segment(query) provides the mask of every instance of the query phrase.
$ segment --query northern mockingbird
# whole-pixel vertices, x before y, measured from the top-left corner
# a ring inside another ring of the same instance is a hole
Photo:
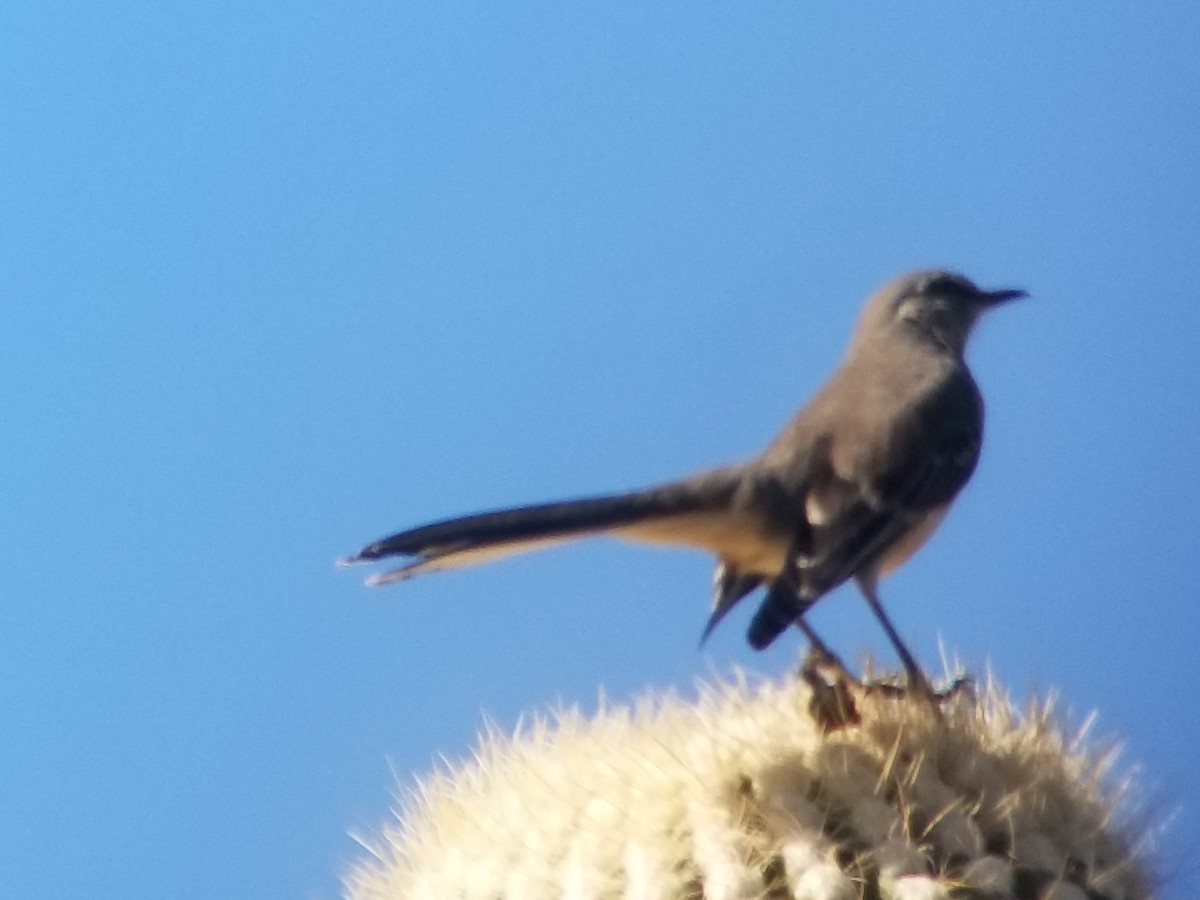
[[[843,361],[830,379],[761,454],[754,459],[641,491],[498,510],[419,526],[375,542],[340,563],[351,564],[393,556],[410,557],[404,566],[369,578],[368,584],[387,584],[427,572],[470,565],[588,535],[606,534],[638,541],[697,547],[717,555],[713,605],[705,637],[736,603],[761,586],[767,591],[749,626],[748,643],[761,650],[795,622],[822,652],[828,652],[802,617],[827,592],[853,577],[902,661],[911,684],[928,690],[928,683],[879,602],[876,582],[911,556],[931,534],[977,465],[983,426],[983,400],[962,355],[972,327],[984,310],[1026,294],[1021,289],[983,290],[959,273],[933,270],[908,274],[881,287],[865,305]]]

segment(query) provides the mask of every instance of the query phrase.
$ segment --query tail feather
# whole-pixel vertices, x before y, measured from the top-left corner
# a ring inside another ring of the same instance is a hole
[[[474,566],[511,555],[527,552],[565,542],[582,535],[572,534],[545,538],[482,544],[474,547],[468,546],[446,547],[424,554],[417,555],[414,560],[402,566],[369,577],[365,582],[370,586],[380,586],[407,580],[417,575],[437,571]],[[358,560],[351,559],[340,564],[352,564]]]
[[[734,606],[761,585],[764,579],[761,575],[754,573],[742,573],[734,566],[723,561],[718,565],[714,575],[713,610],[702,633],[700,644],[704,644],[716,627]]]
[[[343,566],[395,556],[414,558],[407,565],[369,579],[371,584],[384,584],[409,578],[422,572],[467,566],[593,534],[617,532],[629,537],[684,543],[703,543],[686,537],[689,530],[702,534],[706,529],[674,528],[665,523],[679,522],[726,510],[738,485],[736,470],[718,470],[703,476],[639,492],[556,502],[499,510],[434,522],[392,535],[363,548],[358,554],[339,561]]]

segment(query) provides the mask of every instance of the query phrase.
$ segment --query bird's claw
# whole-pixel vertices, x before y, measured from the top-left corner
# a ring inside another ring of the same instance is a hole
[[[975,696],[975,682],[970,676],[957,676],[942,688],[935,688],[922,673],[904,683],[892,678],[860,678],[851,673],[838,657],[823,647],[812,646],[800,670],[800,677],[809,685],[812,695],[809,702],[809,712],[826,733],[856,725],[861,721],[857,698],[873,695],[893,699],[917,698],[927,704],[937,717],[941,718],[944,705],[962,695],[972,700]]]

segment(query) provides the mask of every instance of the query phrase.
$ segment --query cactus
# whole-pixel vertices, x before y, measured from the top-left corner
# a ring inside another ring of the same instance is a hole
[[[856,695],[857,722],[827,730],[812,715],[813,687],[801,679],[753,683],[741,674],[722,684],[702,687],[693,702],[665,694],[630,706],[604,706],[590,719],[572,710],[534,721],[511,738],[489,729],[471,761],[436,772],[417,784],[398,820],[366,845],[373,856],[350,873],[346,887],[351,900],[540,900],[544,898],[624,898],[628,900],[818,900],[976,898],[1064,900],[1142,900],[1153,895],[1145,854],[1125,809],[1129,785],[1114,776],[1115,749],[1097,748],[1084,734],[1068,740],[1049,702],[1036,702],[1020,713],[993,682],[945,702],[940,715],[922,701],[872,692]]]

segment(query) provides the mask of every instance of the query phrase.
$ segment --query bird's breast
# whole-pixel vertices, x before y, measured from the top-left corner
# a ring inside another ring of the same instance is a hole
[[[944,517],[948,509],[948,505],[924,512],[919,519],[881,554],[875,566],[876,573],[881,577],[898,568],[920,549],[936,529]]]

